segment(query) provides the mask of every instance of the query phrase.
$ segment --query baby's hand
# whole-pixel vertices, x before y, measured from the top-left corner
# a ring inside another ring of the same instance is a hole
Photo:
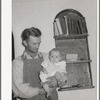
[[[58,86],[63,86],[67,84],[67,79],[66,81],[62,80],[60,81],[58,81]]]
[[[44,68],[42,70],[44,74],[48,74],[47,70]]]

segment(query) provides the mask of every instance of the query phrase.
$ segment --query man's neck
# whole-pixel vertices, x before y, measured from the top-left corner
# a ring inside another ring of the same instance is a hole
[[[33,53],[31,52],[27,49],[25,49],[29,55],[33,58],[34,58],[39,54],[37,53]]]

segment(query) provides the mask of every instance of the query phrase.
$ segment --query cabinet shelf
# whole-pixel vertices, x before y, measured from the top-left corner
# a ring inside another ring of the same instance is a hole
[[[74,64],[75,63],[87,63],[93,61],[91,60],[78,60],[76,61],[66,61],[66,64],[70,63]]]
[[[69,87],[59,88],[58,91],[65,91],[76,90],[87,89],[91,89],[95,87],[93,86],[80,86],[76,87]]]
[[[64,35],[54,36],[55,40],[59,40],[68,39],[80,39],[85,38],[89,35],[87,34],[83,34],[81,35],[78,34],[74,35]]]

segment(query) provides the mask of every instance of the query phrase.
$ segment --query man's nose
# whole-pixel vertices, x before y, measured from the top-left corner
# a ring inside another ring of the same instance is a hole
[[[39,44],[36,44],[36,48],[39,48]]]

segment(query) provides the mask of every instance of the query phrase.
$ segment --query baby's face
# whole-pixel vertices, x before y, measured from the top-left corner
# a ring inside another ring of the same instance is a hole
[[[52,51],[50,56],[49,57],[49,58],[52,63],[56,63],[60,61],[61,60],[61,56],[60,52]]]

